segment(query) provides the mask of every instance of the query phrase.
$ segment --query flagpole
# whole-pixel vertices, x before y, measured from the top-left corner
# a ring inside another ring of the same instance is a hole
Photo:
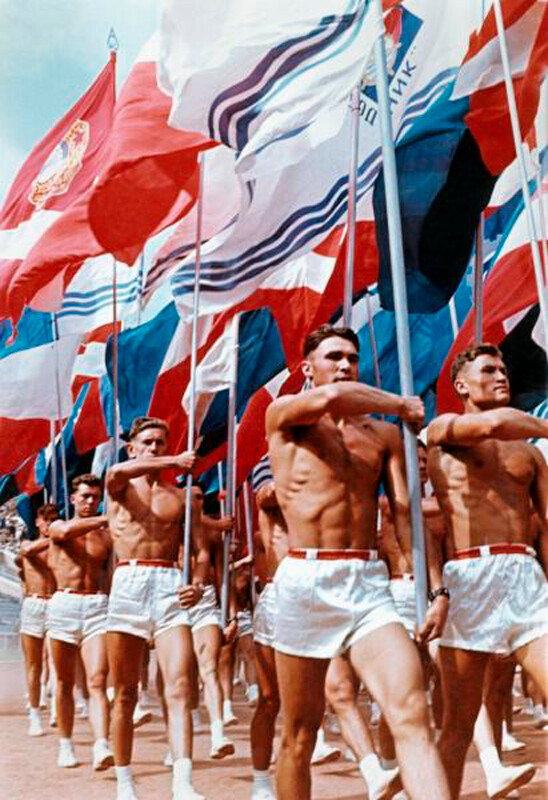
[[[190,402],[188,418],[187,447],[189,451],[194,449],[196,407],[196,380],[198,327],[200,292],[201,254],[203,203],[203,189],[205,169],[205,156],[203,152],[199,156],[199,188],[197,200],[196,240],[195,270],[191,338],[190,381]],[[192,488],[193,482],[192,473],[187,473],[186,484],[184,530],[183,573],[182,577],[183,585],[188,585],[190,581],[190,558],[192,523]]]
[[[474,274],[474,282],[473,299],[474,313],[475,341],[479,343],[483,341],[483,235],[484,225],[483,214],[481,214],[476,230],[475,241]]]
[[[393,290],[401,390],[403,395],[414,394],[408,322],[408,312],[400,212],[394,144],[393,140],[387,75],[382,0],[375,0],[378,34],[375,44],[376,79],[382,144]],[[404,423],[403,428],[407,481],[411,510],[413,563],[417,620],[420,627],[424,622],[427,607],[426,598],[427,590],[426,553],[421,501],[421,491],[416,436],[408,425]]]
[[[459,330],[458,319],[456,311],[456,307],[455,303],[454,296],[452,296],[449,301],[448,305],[449,309],[450,319],[453,337],[453,340],[455,340],[458,334]]]
[[[366,304],[368,328],[369,332],[372,352],[376,388],[382,388],[380,368],[373,321],[373,317],[371,307],[369,290],[367,290],[365,297]]]
[[[544,282],[543,273],[531,201],[528,188],[526,163],[524,155],[514,90],[511,75],[507,44],[500,0],[494,0],[493,4],[498,36],[512,130],[518,162],[525,210],[538,295],[544,335],[544,341],[548,343],[548,303],[547,288]]]
[[[64,516],[67,521],[69,518],[69,502],[67,465],[65,447],[63,436],[61,392],[59,369],[59,338],[56,313],[51,313],[51,321],[53,333],[53,344],[55,355],[55,374],[56,396],[57,418],[60,429],[60,440],[61,462],[63,488],[65,500]],[[52,455],[52,459],[56,460],[55,446]]]
[[[113,426],[113,435],[112,442],[113,450],[111,459],[111,463],[114,464],[118,463],[120,444],[119,431],[119,408],[118,404],[119,390],[119,377],[118,360],[119,352],[117,294],[117,264],[116,259],[113,255],[112,260],[112,361],[113,383],[113,406],[112,410]]]
[[[355,241],[357,192],[357,176],[359,149],[359,124],[360,86],[356,86],[352,91],[350,98],[351,126],[350,158],[348,182],[348,202],[346,258],[342,325],[350,328],[352,324],[352,302],[353,298]]]
[[[51,453],[51,471],[52,489],[50,495],[51,501],[56,505],[58,500],[57,493],[57,489],[58,475],[55,449],[56,431],[56,423],[54,419],[50,419],[50,431]]]
[[[239,333],[239,314],[235,314],[232,321],[232,339],[234,343],[232,354],[231,373],[229,391],[228,414],[227,449],[226,512],[228,516],[235,517],[235,505],[236,483],[235,479],[236,457],[236,409],[238,373]],[[221,609],[222,627],[226,627],[228,618],[229,596],[229,577],[230,553],[233,534],[233,530],[223,532],[223,569],[221,595]]]
[[[542,170],[540,159],[536,169],[537,175],[537,189],[539,197],[539,225],[542,250],[543,272],[543,283],[546,287],[548,280],[548,232],[544,210],[544,196]]]
[[[253,497],[249,479],[247,478],[243,486],[244,510],[245,516],[247,543],[248,553],[253,560],[254,557],[253,524],[253,506],[252,508]],[[256,595],[254,573],[254,564],[252,560],[251,567],[251,596],[253,608],[256,603]]]

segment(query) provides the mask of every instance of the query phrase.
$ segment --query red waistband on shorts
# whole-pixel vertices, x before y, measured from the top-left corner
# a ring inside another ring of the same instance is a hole
[[[162,559],[148,559],[139,558],[135,559],[126,559],[118,561],[115,568],[126,566],[140,566],[164,568],[178,568],[179,565],[175,561]]]
[[[367,561],[378,559],[378,550],[346,549],[334,549],[302,548],[291,548],[288,553],[288,557],[309,560],[346,560],[357,559]]]
[[[26,595],[27,598],[40,599],[47,600],[51,599],[52,595],[50,594],[46,594],[30,593]]]
[[[459,550],[454,553],[451,560],[458,560],[476,558],[492,555],[505,554],[521,554],[536,557],[535,549],[525,544],[501,543],[502,544],[482,545],[466,549]]]
[[[68,587],[66,588],[57,590],[63,593],[79,595],[103,595],[106,593],[102,590],[79,590]]]
[[[414,575],[410,573],[393,573],[389,576],[391,580],[399,580],[414,581]]]

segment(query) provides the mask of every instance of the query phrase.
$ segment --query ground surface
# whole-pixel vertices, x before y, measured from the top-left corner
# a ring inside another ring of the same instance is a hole
[[[83,764],[73,770],[61,770],[56,766],[57,736],[55,729],[46,728],[46,736],[29,740],[24,705],[23,665],[15,658],[0,662],[0,797],[21,800],[115,800],[114,770],[93,774],[91,770],[91,734],[88,722],[80,719],[76,721],[74,738],[77,754]],[[195,739],[194,784],[210,800],[247,800],[250,794],[249,725],[251,713],[237,687],[234,706],[240,724],[228,730],[236,745],[236,755],[219,763],[208,760],[209,736],[201,733]],[[137,731],[134,752],[134,771],[141,800],[170,800],[170,771],[161,764],[167,748],[158,705],[153,704],[154,720]],[[528,744],[526,752],[505,757],[506,764],[516,764],[531,761],[539,766],[534,781],[520,792],[522,800],[545,800],[548,796],[548,768],[546,764],[548,734],[533,730],[530,717],[516,715],[514,735]],[[366,797],[363,781],[355,765],[345,760],[313,769],[313,797],[323,800],[361,800]],[[462,797],[471,800],[485,799],[484,778],[473,747],[467,762]],[[47,726],[47,713],[43,723]]]

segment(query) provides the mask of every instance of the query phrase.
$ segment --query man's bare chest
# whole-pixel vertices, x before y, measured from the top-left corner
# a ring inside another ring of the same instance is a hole
[[[443,453],[440,465],[448,479],[450,487],[464,483],[469,484],[482,484],[488,487],[497,487],[503,490],[509,490],[529,487],[535,475],[535,467],[534,462],[526,446],[521,443],[487,441],[473,447],[453,449]]]

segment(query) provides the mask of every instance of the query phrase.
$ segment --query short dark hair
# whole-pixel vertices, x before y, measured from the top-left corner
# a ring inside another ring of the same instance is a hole
[[[327,323],[322,325],[308,334],[305,339],[303,345],[303,357],[316,350],[320,343],[326,339],[336,336],[347,340],[351,342],[359,353],[360,346],[358,337],[354,331],[348,327],[336,327]]]
[[[102,488],[102,482],[101,478],[91,473],[86,473],[74,477],[71,483],[72,491],[76,492],[81,484],[84,484],[93,488],[96,487]]]
[[[160,428],[164,430],[167,436],[169,436],[170,430],[169,425],[166,421],[159,418],[147,416],[142,416],[140,417],[136,417],[133,421],[129,432],[127,435],[127,440],[130,441],[137,437],[143,430],[154,428]]]
[[[418,447],[422,447],[423,449],[427,450],[427,445],[419,438],[416,439],[417,445]]]
[[[457,354],[451,365],[451,377],[453,384],[465,364],[473,362],[477,358],[482,355],[487,355],[502,358],[502,353],[497,346],[489,343],[478,343],[469,347]]]
[[[36,518],[41,517],[42,519],[53,518],[58,518],[59,514],[58,508],[56,504],[50,503],[46,503],[39,507],[38,507],[35,514]]]

